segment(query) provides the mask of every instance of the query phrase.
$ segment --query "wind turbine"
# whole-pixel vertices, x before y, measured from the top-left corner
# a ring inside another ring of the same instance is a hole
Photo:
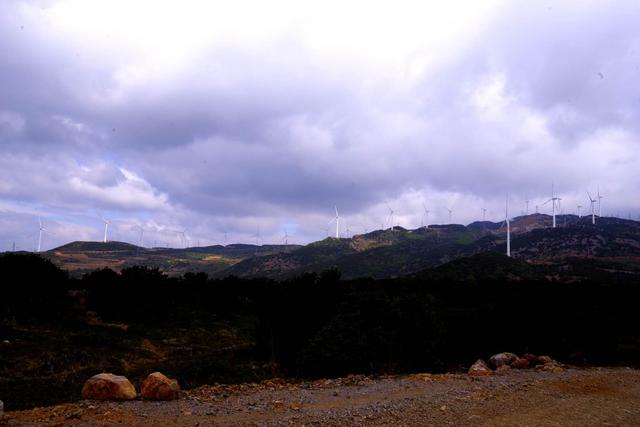
[[[421,222],[423,227],[428,228],[428,221],[429,211],[424,203],[423,204],[424,212]],[[425,217],[427,221],[427,222],[426,226],[425,224]]]
[[[578,217],[581,218],[581,211],[582,205],[578,204],[577,206],[578,210]]]
[[[449,215],[449,223],[452,223],[452,216],[453,210],[449,208],[447,208]]]
[[[528,198],[526,200],[526,215],[530,214],[529,213],[529,202],[530,202]]]
[[[228,236],[228,232],[226,231],[224,231],[224,246],[228,245],[227,244]]]
[[[393,218],[394,220],[394,210],[390,207],[388,203],[386,203],[387,208],[388,208],[390,213],[389,214],[388,221],[390,224],[390,228],[392,232],[394,229]]]
[[[48,231],[43,227],[42,222],[40,217],[38,218],[39,222],[39,235],[37,253],[41,252],[41,245],[42,237],[42,233]]]
[[[143,245],[143,238],[145,230],[142,226],[138,225],[135,225],[134,228],[138,229],[140,232],[139,242],[139,246],[142,247]]]
[[[104,223],[105,224],[104,233],[103,243],[107,243],[107,237],[108,227],[110,223],[110,221],[105,219],[106,218],[102,218],[102,220]]]
[[[592,198],[589,192],[587,191],[588,196],[590,201],[591,207],[592,224],[595,224],[595,204],[597,201],[596,199]]]
[[[599,186],[597,191],[598,207],[598,216],[601,217],[602,217],[601,206],[601,199],[605,197],[603,196],[601,196],[599,192]]]
[[[181,241],[183,248],[186,248],[188,244],[188,241],[186,235],[186,230],[176,232],[180,235],[181,239]]]
[[[287,246],[288,244],[288,240],[289,236],[287,231],[285,228],[283,239],[282,237],[281,242],[284,242],[284,245]]]
[[[487,209],[485,208],[481,208],[481,209],[483,213],[483,221],[485,221],[486,215],[486,213]]]
[[[505,221],[507,229],[507,243],[506,256],[511,257],[510,235],[510,225],[508,209],[508,203],[509,199],[507,193],[506,200]]]
[[[339,223],[340,219],[338,211],[337,206],[334,206],[335,210],[335,217],[327,223],[327,225],[331,225],[335,220],[336,226],[336,239],[340,238],[339,237]]]
[[[544,205],[548,203],[548,202],[552,202],[552,218],[553,228],[556,228],[556,216],[555,212],[556,208],[556,202],[557,204],[559,209],[560,205],[560,202],[561,198],[560,198],[555,195],[554,189],[554,185],[552,182],[552,197],[543,204]]]

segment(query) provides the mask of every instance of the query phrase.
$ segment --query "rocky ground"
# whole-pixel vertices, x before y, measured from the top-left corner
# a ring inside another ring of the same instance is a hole
[[[0,424],[15,425],[97,426],[101,425],[162,426],[235,426],[274,425],[278,426],[415,425],[502,425],[507,426],[640,425],[640,371],[627,368],[591,368],[587,369],[565,369],[559,372],[548,372],[537,370],[513,370],[485,377],[472,377],[460,374],[431,375],[427,374],[376,378],[353,376],[339,379],[297,383],[270,381],[259,384],[205,386],[184,392],[179,400],[167,402],[149,402],[138,400],[119,403],[111,402],[87,401],[6,413]]]

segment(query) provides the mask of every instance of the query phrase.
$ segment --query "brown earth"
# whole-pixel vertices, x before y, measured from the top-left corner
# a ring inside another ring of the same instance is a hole
[[[75,403],[8,413],[4,421],[8,425],[102,426],[106,425],[157,426],[252,426],[256,425],[337,426],[459,425],[526,426],[575,426],[640,425],[640,371],[627,368],[594,368],[590,369],[568,369],[561,372],[544,372],[532,370],[513,370],[501,375],[477,378],[456,374],[431,375],[427,374],[375,378],[353,376],[339,379],[297,383],[287,383],[275,380],[257,384],[205,386],[185,392],[181,399],[171,402],[148,402],[144,401],[114,402],[82,401]]]

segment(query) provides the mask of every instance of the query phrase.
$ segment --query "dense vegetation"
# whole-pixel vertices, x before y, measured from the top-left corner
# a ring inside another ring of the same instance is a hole
[[[104,370],[127,375],[136,381],[155,369],[176,377],[186,387],[215,382],[254,381],[273,376],[304,377],[453,370],[469,365],[476,359],[500,351],[544,353],[568,362],[599,364],[636,364],[640,359],[640,314],[636,307],[640,294],[637,272],[618,273],[615,266],[582,258],[543,268],[489,253],[459,260],[405,278],[381,280],[366,279],[342,280],[337,270],[305,274],[281,282],[265,279],[210,279],[203,273],[170,278],[155,268],[131,267],[117,273],[105,268],[75,279],[37,255],[8,254],[0,257],[0,397],[9,409],[75,399],[85,378]]]

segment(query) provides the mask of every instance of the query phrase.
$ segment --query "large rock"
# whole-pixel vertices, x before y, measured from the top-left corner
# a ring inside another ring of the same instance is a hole
[[[491,375],[492,371],[483,360],[479,359],[469,368],[468,374],[472,376],[484,376]]]
[[[511,364],[511,368],[518,369],[525,369],[529,368],[530,364],[529,360],[525,358],[519,358],[512,362]]]
[[[505,365],[509,365],[518,359],[518,356],[512,353],[506,352],[502,352],[504,353],[499,353],[494,355],[490,357],[488,361],[491,368],[496,369],[500,367]]]
[[[102,373],[94,376],[85,382],[82,391],[82,396],[84,399],[101,400],[130,400],[135,399],[137,394],[134,386],[125,376],[119,376],[109,373]]]
[[[178,399],[180,392],[180,388],[176,380],[170,379],[161,373],[159,372],[154,372],[147,377],[142,384],[141,395],[143,399],[154,400],[173,400]]]

